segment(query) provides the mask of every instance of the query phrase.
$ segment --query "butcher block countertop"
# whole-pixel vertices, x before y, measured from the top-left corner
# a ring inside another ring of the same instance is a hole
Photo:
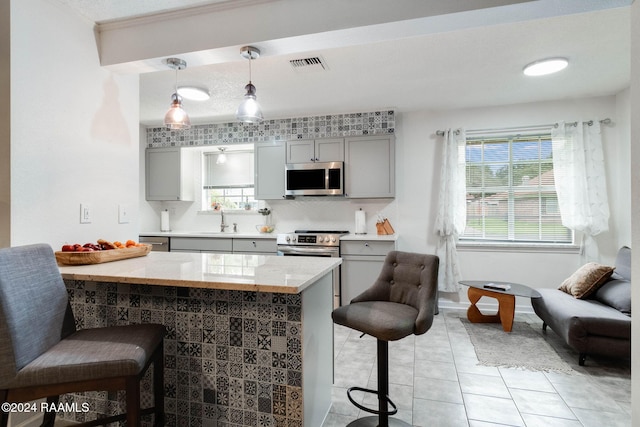
[[[196,288],[253,291],[292,294],[300,293],[319,279],[339,266],[342,260],[334,257],[292,257],[256,255],[209,253],[151,252],[146,256],[99,264],[71,266],[64,265],[59,267],[63,278],[69,280],[78,280]]]

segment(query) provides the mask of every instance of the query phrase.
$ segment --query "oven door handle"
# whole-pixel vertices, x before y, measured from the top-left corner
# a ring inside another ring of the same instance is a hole
[[[307,247],[303,248],[299,248],[287,246],[288,247],[278,247],[278,251],[284,254],[310,255],[312,255],[338,256],[339,250],[338,248],[329,248],[331,249],[323,248],[311,248]]]

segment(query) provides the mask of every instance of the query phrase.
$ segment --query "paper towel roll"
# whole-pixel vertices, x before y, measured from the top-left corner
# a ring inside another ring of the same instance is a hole
[[[355,234],[366,234],[366,216],[365,212],[361,209],[355,212]]]
[[[170,223],[169,214],[168,210],[165,210],[161,212],[161,219],[160,230],[163,231],[170,231]]]

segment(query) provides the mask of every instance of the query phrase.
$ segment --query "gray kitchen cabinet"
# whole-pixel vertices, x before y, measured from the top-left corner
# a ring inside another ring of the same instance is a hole
[[[169,148],[155,148],[146,150],[146,200],[153,201],[166,201],[170,200],[179,201],[194,201],[194,171],[196,170],[195,157],[192,151],[178,147],[171,147]]]
[[[382,135],[380,136],[354,137],[345,138],[345,196],[351,198],[391,198],[395,196],[395,139],[393,135]]]
[[[260,200],[279,199],[283,199],[285,192],[285,141],[273,141],[275,142],[259,143],[255,144],[254,152],[255,158],[255,198]]]
[[[261,239],[239,238],[233,238],[233,245],[232,249],[233,253],[259,254],[270,255],[277,255],[277,248],[276,239]]]
[[[306,140],[292,140],[286,142],[286,163],[300,163],[319,162],[344,161],[344,138],[324,138],[326,139]]]
[[[232,242],[232,238],[187,237],[170,237],[170,252],[216,252],[231,253],[233,245]]]
[[[277,254],[277,246],[275,237],[272,239],[265,239],[245,238],[228,236],[230,237],[170,237],[170,252],[210,252],[229,253],[275,255]]]
[[[395,241],[374,241],[376,240],[364,241],[359,240],[357,241],[340,241],[340,255],[343,260],[341,267],[341,305],[346,305],[354,298],[373,285],[379,275],[383,265],[383,262],[388,252],[396,249]]]

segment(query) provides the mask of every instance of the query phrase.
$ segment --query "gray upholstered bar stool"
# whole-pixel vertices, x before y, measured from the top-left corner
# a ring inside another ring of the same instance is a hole
[[[59,398],[61,394],[91,391],[126,391],[126,413],[102,418],[75,425],[80,426],[104,425],[125,420],[128,427],[139,427],[143,414],[154,414],[154,426],[164,426],[164,356],[163,345],[166,328],[160,324],[141,324],[83,329],[76,331],[75,322],[68,299],[68,294],[51,247],[45,243],[0,249],[0,401],[13,403],[28,402],[43,398],[48,399],[42,426],[50,427],[54,425]],[[154,407],[145,409],[140,408],[140,385],[145,373],[153,365]],[[0,416],[0,427],[7,427],[9,415],[4,406]]]
[[[352,422],[348,426],[409,426],[404,421],[389,417],[397,412],[397,408],[388,395],[388,342],[398,340],[412,334],[421,335],[430,329],[436,309],[437,281],[439,262],[438,256],[396,251],[387,253],[381,273],[373,285],[351,301],[349,305],[340,307],[333,311],[332,316],[334,323],[346,326],[377,338],[377,356],[378,390],[374,390],[351,386],[347,393],[350,401],[360,409],[377,415],[361,418]],[[352,391],[359,391],[376,394],[378,398],[378,410],[371,409],[357,403],[351,396]],[[393,407],[389,411],[389,404]]]

